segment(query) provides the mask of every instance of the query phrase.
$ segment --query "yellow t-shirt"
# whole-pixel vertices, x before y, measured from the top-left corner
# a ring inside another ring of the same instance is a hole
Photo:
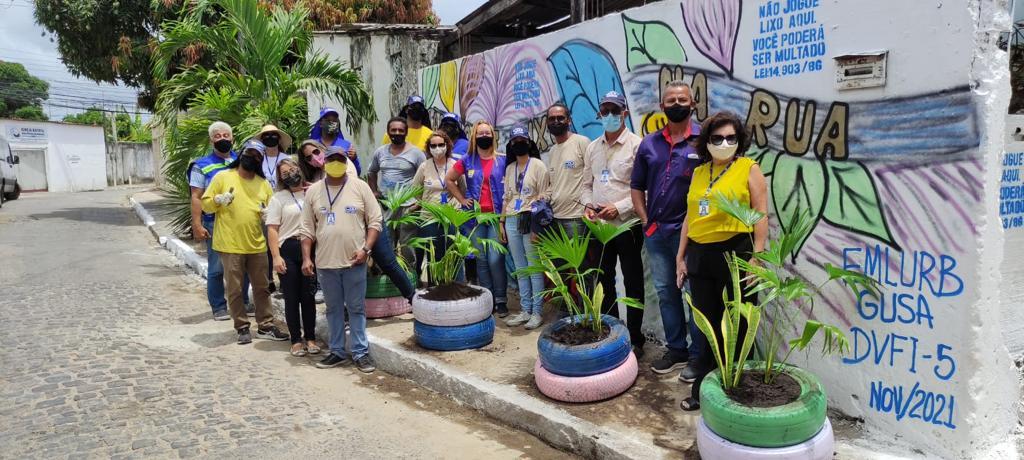
[[[724,173],[725,166],[713,168],[711,162],[705,163],[694,170],[687,198],[687,210],[688,238],[698,243],[712,243],[724,241],[741,233],[750,233],[754,230],[721,210],[716,205],[716,195],[721,193],[728,197],[736,199],[750,207],[750,194],[748,182],[751,167],[757,162],[745,157],[737,157]],[[700,200],[708,199],[708,211],[706,215],[700,216]],[[709,185],[714,177],[718,178],[709,191]]]
[[[242,179],[237,169],[223,171],[215,176],[202,196],[202,207],[204,212],[215,214],[214,235],[212,246],[215,251],[234,254],[255,254],[268,251],[263,231],[262,214],[273,193],[268,181],[258,176],[251,179]],[[222,206],[214,202],[214,196],[231,190],[234,198],[228,205]]]
[[[414,146],[429,155],[429,148],[425,146],[427,141],[433,131],[425,126],[421,126],[420,128],[416,129],[409,128],[407,131],[406,142]],[[389,135],[386,132],[381,141],[382,145],[390,144],[391,142]]]

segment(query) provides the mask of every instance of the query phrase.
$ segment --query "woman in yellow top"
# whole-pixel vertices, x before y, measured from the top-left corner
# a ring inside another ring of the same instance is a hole
[[[749,135],[740,119],[731,113],[723,112],[710,117],[704,122],[697,141],[696,150],[703,164],[694,170],[687,198],[687,210],[677,255],[677,281],[680,287],[689,278],[692,302],[691,308],[699,309],[715,327],[720,324],[724,312],[723,289],[731,297],[731,277],[725,257],[728,252],[750,260],[752,253],[764,251],[768,230],[768,218],[762,218],[752,229],[717,208],[715,197],[720,193],[767,215],[767,187],[765,177],[756,162],[743,156],[749,146]],[[704,341],[704,346],[697,356],[695,377],[691,389],[691,396],[681,402],[681,409],[698,410],[700,385],[705,375],[716,367],[711,346],[724,346]],[[741,324],[741,336],[746,326]]]

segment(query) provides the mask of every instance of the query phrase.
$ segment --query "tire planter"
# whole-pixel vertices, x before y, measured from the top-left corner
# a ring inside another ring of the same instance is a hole
[[[824,425],[820,431],[810,439],[796,445],[783,447],[771,448],[753,447],[734,443],[715,434],[706,424],[702,417],[697,426],[697,443],[701,458],[705,460],[829,460],[833,458],[834,448],[834,438],[831,423],[826,419]]]
[[[392,282],[388,276],[384,275],[378,276],[367,276],[367,283],[365,298],[369,299],[381,299],[393,297],[401,297],[402,295],[399,289]],[[408,273],[407,275],[415,287],[416,284],[416,273]]]
[[[485,320],[472,324],[460,326],[435,326],[422,323],[414,320],[414,333],[417,343],[424,348],[440,351],[452,351],[479,348],[492,342],[495,329],[495,319],[489,315]]]
[[[827,399],[818,377],[802,369],[787,365],[784,372],[797,381],[801,389],[799,397],[794,402],[781,406],[760,408],[745,406],[730,399],[725,393],[721,384],[721,376],[718,370],[711,373],[703,380],[700,391],[700,401],[702,417],[708,428],[718,436],[734,443],[755,447],[780,447],[797,445],[809,440],[819,433],[826,422]],[[749,361],[744,366],[745,371],[764,366],[757,362]]]
[[[630,352],[624,362],[616,368],[600,374],[578,377],[561,376],[550,372],[543,367],[539,358],[536,362],[534,371],[536,384],[541,393],[557,401],[580,403],[600,401],[614,397],[628,390],[636,380],[638,373],[638,365],[635,356]]]
[[[570,346],[557,342],[552,338],[552,334],[579,320],[579,317],[568,317],[555,322],[544,329],[538,340],[539,359],[544,369],[556,375],[575,377],[594,375],[604,373],[616,368],[625,362],[631,353],[631,344],[628,330],[620,320],[608,315],[602,315],[601,321],[610,327],[609,336],[598,342],[587,344]]]
[[[365,301],[365,313],[367,318],[383,318],[395,316],[411,312],[412,308],[407,299],[400,297],[380,298],[367,298]]]
[[[439,326],[462,326],[481,322],[491,316],[493,308],[493,298],[490,291],[479,286],[472,286],[483,291],[477,297],[447,301],[437,301],[425,299],[421,296],[427,291],[418,290],[412,301],[412,310],[417,321],[426,325]]]

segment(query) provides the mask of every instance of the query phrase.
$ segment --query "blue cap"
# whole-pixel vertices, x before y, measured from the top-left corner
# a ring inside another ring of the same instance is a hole
[[[337,156],[340,156],[343,161],[347,161],[347,155],[346,151],[338,146],[327,146],[325,154],[325,159]]]
[[[441,122],[443,122],[447,120],[450,120],[461,126],[461,119],[459,115],[455,113],[450,112],[446,112],[441,118]]]
[[[626,101],[624,96],[620,93],[616,91],[608,91],[603,97],[600,102],[600,104],[611,103],[615,104],[622,108],[626,108]]]
[[[246,151],[251,149],[256,150],[262,155],[265,155],[266,148],[263,143],[255,139],[248,139],[243,146],[242,150],[243,154]]]
[[[529,133],[528,129],[526,125],[520,124],[516,124],[512,129],[510,133],[510,140],[520,137],[527,139],[529,139]]]
[[[407,100],[407,105],[410,105],[414,103],[419,103],[423,105],[424,101],[422,97],[418,95],[411,95]]]
[[[340,118],[340,112],[333,108],[329,107],[323,107],[320,112],[317,122],[312,125],[310,135],[310,139],[321,140],[322,138],[322,134],[320,125],[320,121],[329,114],[333,114]],[[342,133],[339,131],[337,138],[341,140],[345,139]]]

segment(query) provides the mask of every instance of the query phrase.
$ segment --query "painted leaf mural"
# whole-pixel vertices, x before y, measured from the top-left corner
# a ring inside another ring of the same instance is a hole
[[[438,93],[438,81],[440,68],[439,65],[434,65],[424,69],[421,76],[421,84],[420,86],[421,94],[424,99],[424,103],[426,107],[431,107]]]
[[[681,6],[684,23],[694,45],[699,52],[711,60],[731,77],[733,72],[733,64],[734,52],[741,18],[742,0],[724,0],[712,2],[705,0],[683,0]]]
[[[598,121],[598,102],[605,93],[612,91],[624,93],[622,83],[612,58],[604,49],[593,43],[581,40],[571,40],[556,49],[548,58],[552,66],[562,99],[572,112],[574,131],[595,140],[603,134],[603,129]],[[627,119],[627,126],[632,130],[631,120]]]
[[[805,211],[816,223],[820,217],[825,201],[827,190],[825,173],[822,163],[816,160],[806,160],[783,154],[778,156],[772,169],[771,182],[771,194],[775,212],[780,224],[784,230],[794,216]],[[806,237],[800,243],[794,255],[794,259],[806,241]]]
[[[756,161],[765,176],[771,176],[780,152],[764,147],[751,146],[746,155],[748,157]]]
[[[546,65],[544,52],[539,46],[532,44],[514,44],[495,49],[484,53],[483,74],[476,97],[468,106],[464,113],[466,121],[486,120],[498,126],[507,126],[533,118],[557,100],[554,82],[550,67]]]
[[[627,62],[627,68],[630,72],[642,65],[649,64],[683,64],[686,60],[685,52],[671,27],[661,21],[641,21],[632,19],[622,14],[622,19],[626,38]]]
[[[455,110],[454,103],[458,86],[457,69],[457,65],[455,61],[451,61],[440,64],[439,87],[440,96],[442,104],[446,110],[450,112]]]
[[[465,57],[461,63],[459,75],[460,113],[465,116],[478,95],[479,87],[483,77],[484,59],[482,54]]]
[[[879,195],[872,176],[865,166],[859,163],[841,162],[828,162],[826,166],[829,183],[829,192],[823,215],[824,219],[835,226],[849,231],[876,238],[898,249],[884,216]]]

